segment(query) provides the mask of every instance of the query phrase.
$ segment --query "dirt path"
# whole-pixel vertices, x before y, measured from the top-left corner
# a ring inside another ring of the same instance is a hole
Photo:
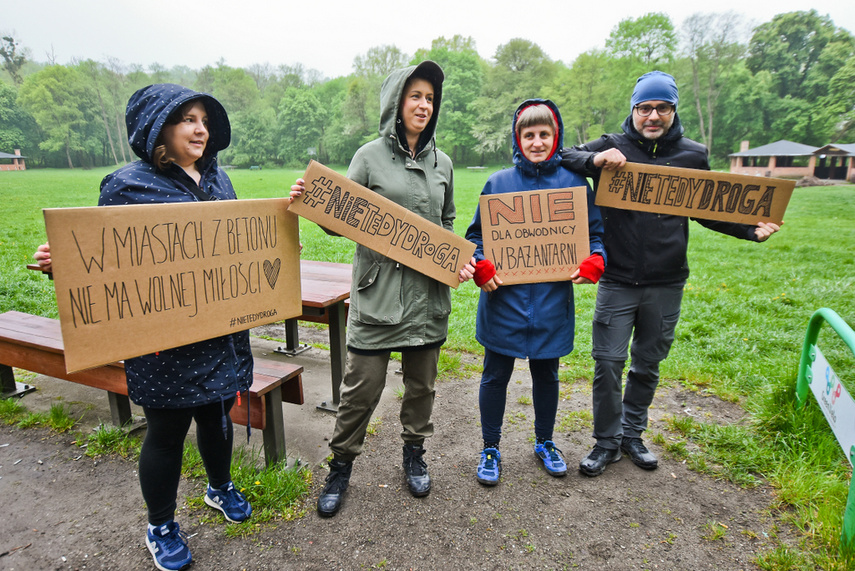
[[[650,446],[660,457],[660,469],[649,473],[639,469],[626,458],[608,468],[604,475],[590,480],[573,470],[565,478],[553,478],[537,467],[531,447],[533,408],[516,400],[522,395],[531,395],[527,371],[519,369],[511,383],[503,442],[503,481],[495,488],[484,488],[473,478],[481,440],[477,416],[477,375],[439,383],[435,414],[436,436],[429,440],[427,458],[435,486],[428,498],[414,499],[406,490],[402,477],[397,398],[393,395],[381,401],[379,432],[369,438],[365,454],[357,461],[345,505],[336,518],[323,519],[314,514],[314,502],[325,473],[322,467],[315,467],[315,486],[304,518],[265,529],[247,539],[226,539],[223,524],[201,523],[203,512],[182,508],[177,519],[190,535],[196,569],[238,570],[283,569],[607,569],[728,570],[753,569],[752,558],[771,545],[768,536],[776,523],[768,513],[771,490],[762,486],[748,491],[702,476],[666,456],[658,446]],[[145,514],[134,463],[113,459],[94,460],[83,455],[67,435],[53,435],[44,430],[1,427],[0,436],[0,492],[7,516],[0,523],[0,570],[81,569],[154,570],[143,541]],[[702,414],[707,421],[738,422],[743,414],[736,405],[671,388],[659,392],[652,411],[653,431],[665,431],[664,414]],[[590,427],[572,432],[556,432],[556,441],[573,468],[591,447]],[[570,412],[590,408],[589,388],[581,386],[559,405],[559,419]],[[307,403],[315,437],[321,439],[332,431],[332,416],[317,412]],[[181,495],[202,494],[203,483],[182,482]],[[325,454],[314,441],[301,456],[314,459]],[[711,540],[710,525],[723,536]],[[301,454],[292,443],[288,455]],[[389,385],[400,384],[391,374]]]

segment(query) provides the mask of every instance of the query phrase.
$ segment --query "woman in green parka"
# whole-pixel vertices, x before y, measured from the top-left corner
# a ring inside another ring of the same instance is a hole
[[[368,424],[384,388],[390,352],[401,352],[404,388],[400,415],[403,443],[403,467],[409,490],[416,498],[429,495],[431,483],[424,457],[424,440],[433,434],[432,414],[439,353],[447,335],[451,301],[450,287],[358,244],[354,258],[347,335],[348,354],[335,428],[330,443],[333,456],[325,486],[318,500],[318,514],[329,517],[337,513],[348,485],[354,460],[362,451]],[[381,112],[379,138],[362,146],[352,158],[347,174],[349,178],[451,232],[456,212],[453,199],[453,171],[451,159],[436,147],[434,135],[442,97],[443,72],[435,62],[425,61],[417,65],[394,71],[385,79],[381,89]],[[299,196],[304,191],[304,181],[300,178],[292,188],[291,197]],[[474,268],[468,264],[458,276],[461,282],[471,278]]]

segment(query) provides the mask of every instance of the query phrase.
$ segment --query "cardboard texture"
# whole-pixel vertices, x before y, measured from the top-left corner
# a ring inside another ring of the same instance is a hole
[[[494,263],[498,277],[507,285],[514,284],[559,281],[567,280],[590,253],[586,187],[566,188],[481,195],[480,206],[484,255]]]
[[[596,205],[601,206],[755,225],[760,221],[781,224],[783,216],[795,186],[795,181],[682,168],[631,163],[627,163],[624,167],[614,170],[603,169],[596,192]]]
[[[300,278],[298,218],[287,211],[288,199],[263,199],[56,209],[43,210],[51,251],[53,274],[68,372],[73,372],[298,316],[302,313]]]
[[[405,208],[354,182],[315,161],[311,161],[304,175],[305,192],[291,203],[289,210],[335,233],[350,239],[453,288],[459,285],[458,273],[474,254],[475,246],[471,242],[411,212]]]

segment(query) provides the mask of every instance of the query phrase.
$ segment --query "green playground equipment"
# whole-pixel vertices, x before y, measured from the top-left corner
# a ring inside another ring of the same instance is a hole
[[[812,315],[807,328],[800,362],[796,390],[798,402],[797,408],[802,408],[806,402],[809,391],[813,391],[818,403],[851,465],[855,465],[855,404],[816,344],[822,323],[827,323],[846,344],[855,356],[855,332],[836,312],[827,308],[820,308]],[[841,548],[847,549],[855,547],[855,480],[851,479],[847,503],[845,508],[841,544]]]

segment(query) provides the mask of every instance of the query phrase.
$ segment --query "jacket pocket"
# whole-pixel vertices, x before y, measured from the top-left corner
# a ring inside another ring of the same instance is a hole
[[[377,325],[395,325],[401,322],[403,315],[402,288],[402,279],[403,271],[394,263],[382,263],[374,261],[358,279],[356,295],[351,301],[351,311],[355,311],[355,319],[361,323]]]
[[[433,311],[433,318],[438,319],[444,319],[451,313],[451,288],[448,286],[432,279],[431,288],[431,298],[436,301],[432,303]]]

